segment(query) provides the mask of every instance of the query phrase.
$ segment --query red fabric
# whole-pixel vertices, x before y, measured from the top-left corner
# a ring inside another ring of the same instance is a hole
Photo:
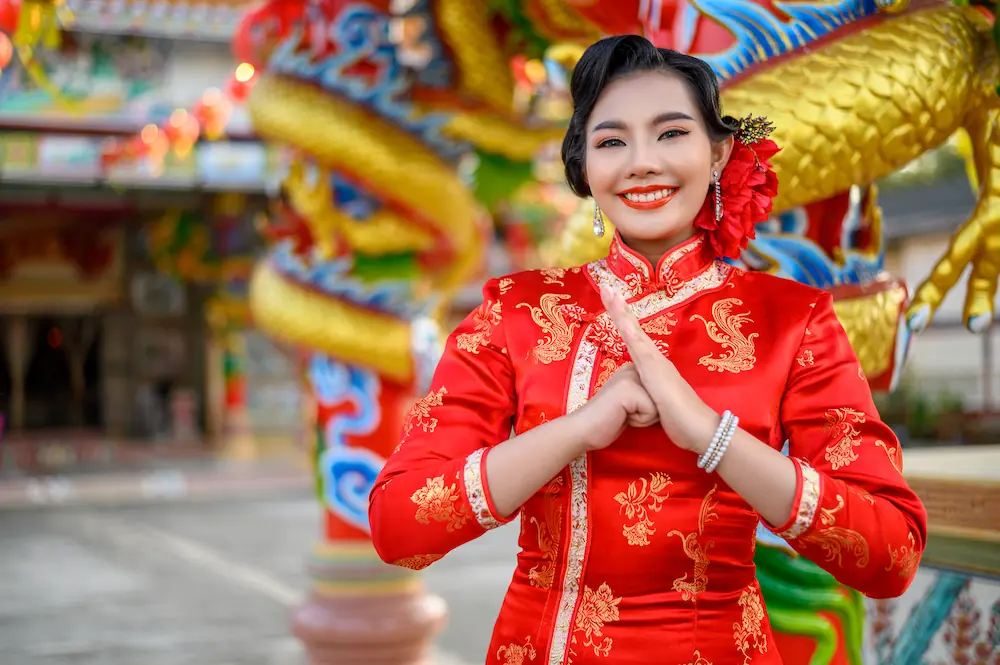
[[[803,477],[788,535],[791,545],[841,580],[872,596],[898,595],[912,580],[925,537],[925,513],[896,468],[898,443],[876,413],[858,363],[825,293],[787,280],[738,270],[716,259],[700,234],[653,267],[614,238],[608,258],[587,266],[520,273],[485,284],[483,305],[452,333],[428,395],[414,407],[398,450],[390,457],[371,494],[370,515],[374,545],[385,561],[419,569],[503,522],[492,509],[481,465],[490,447],[508,438],[579,407],[623,360],[619,337],[603,315],[597,284],[607,283],[626,293],[643,326],[710,407],[738,414],[741,427],[771,447],[780,448],[787,436]],[[524,664],[648,663],[714,665],[780,663],[756,582],[753,561],[758,515],[716,475],[697,469],[696,456],[672,445],[660,427],[627,430],[611,447],[575,461],[520,508],[520,553],[485,662],[506,663],[511,654],[525,654]]]

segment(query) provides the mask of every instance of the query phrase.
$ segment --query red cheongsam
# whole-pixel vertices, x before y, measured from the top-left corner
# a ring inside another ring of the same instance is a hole
[[[429,393],[413,406],[398,446],[376,482],[369,501],[374,546],[385,561],[418,570],[461,545],[517,516],[501,517],[492,504],[483,464],[493,445],[579,408],[626,359],[622,341],[603,308],[597,288],[605,283],[624,293],[640,323],[706,403],[717,411],[732,410],[745,431],[777,450],[788,440],[798,479],[794,507],[786,523],[770,526],[794,548],[845,584],[873,597],[898,596],[911,584],[925,542],[926,517],[922,504],[902,479],[900,444],[876,412],[862,369],[837,318],[829,294],[792,281],[738,269],[716,258],[702,236],[696,236],[666,255],[655,268],[615,238],[607,258],[578,268],[529,271],[487,282],[483,302],[450,336]],[[520,555],[485,658],[488,664],[519,665],[609,664],[715,665],[780,663],[755,575],[753,562],[758,514],[717,475],[698,469],[695,454],[673,446],[660,426],[626,430],[612,446],[576,459],[520,508]]]

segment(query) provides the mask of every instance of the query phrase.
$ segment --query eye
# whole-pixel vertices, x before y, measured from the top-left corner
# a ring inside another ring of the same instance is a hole
[[[669,138],[667,139],[677,138],[686,135],[690,132],[684,130],[678,129],[670,129],[665,131],[660,135],[659,139]]]
[[[601,141],[597,144],[596,148],[616,147],[620,147],[625,145],[623,141],[617,138],[609,138]]]

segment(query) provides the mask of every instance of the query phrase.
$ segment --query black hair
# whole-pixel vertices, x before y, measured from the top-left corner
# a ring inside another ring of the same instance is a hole
[[[591,191],[585,177],[586,126],[596,102],[609,84],[623,77],[641,72],[654,71],[670,72],[683,79],[693,94],[711,140],[720,141],[734,135],[738,122],[730,116],[722,116],[720,108],[718,80],[710,66],[700,59],[668,49],[655,47],[650,41],[638,35],[620,35],[602,39],[588,47],[576,65],[571,78],[570,89],[573,102],[573,113],[562,144],[562,156],[567,182],[574,193],[583,198],[590,196]]]

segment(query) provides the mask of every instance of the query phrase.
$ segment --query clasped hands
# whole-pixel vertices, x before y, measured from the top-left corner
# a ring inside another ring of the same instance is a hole
[[[701,399],[640,326],[621,294],[607,287],[601,287],[602,303],[619,332],[632,360],[620,368],[575,415],[582,420],[586,449],[596,450],[606,447],[619,437],[626,426],[647,427],[659,423],[676,446],[701,454],[709,445],[721,417]]]

